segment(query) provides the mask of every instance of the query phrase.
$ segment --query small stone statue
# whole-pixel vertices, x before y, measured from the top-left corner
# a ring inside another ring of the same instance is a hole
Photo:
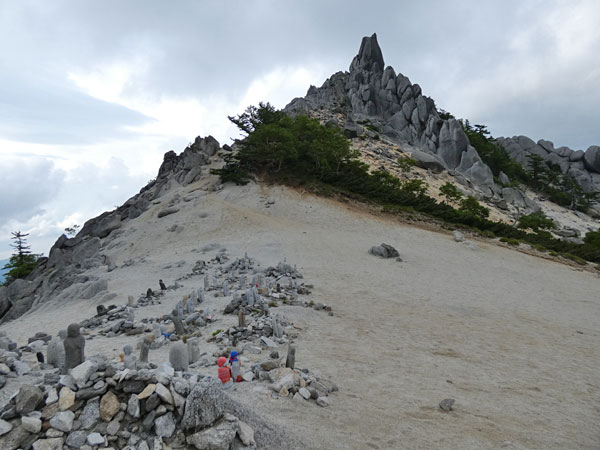
[[[224,281],[223,286],[223,294],[225,297],[229,296],[229,285],[228,281]]]
[[[203,303],[205,299],[204,296],[204,291],[200,289],[198,289],[198,303]]]
[[[172,343],[169,353],[169,360],[171,364],[175,371],[182,371],[184,372],[188,370],[189,363],[188,350],[187,345],[180,341]]]
[[[65,358],[65,364],[63,370],[64,375],[71,369],[79,365],[85,360],[84,350],[85,346],[85,340],[80,333],[80,325],[77,323],[71,323],[67,329],[67,336],[64,340]]]
[[[170,318],[173,322],[175,328],[175,332],[176,334],[181,336],[185,334],[185,329],[182,322],[181,318],[179,317],[178,310],[174,309],[171,314]]]
[[[133,308],[127,307],[126,309],[127,315],[127,319],[128,321],[133,323],[135,319],[134,311]]]
[[[183,317],[183,299],[176,304],[176,309],[179,317]]]
[[[186,314],[191,314],[194,312],[195,306],[195,301],[193,301],[190,297],[186,303],[185,308]]]
[[[152,323],[153,333],[155,341],[159,340],[162,336],[162,333],[160,327],[158,323]]]
[[[10,350],[10,347],[12,343],[11,339],[7,337],[6,332],[2,331],[0,331],[0,349],[6,350]]]
[[[133,296],[131,295],[129,295],[128,298],[128,306],[133,307],[135,304],[135,300]]]
[[[162,290],[166,290],[167,288],[162,279],[159,279],[159,283],[161,291]]]
[[[283,332],[276,316],[272,316],[272,322],[273,336],[277,338],[281,338],[283,336]]]
[[[63,329],[58,332],[58,337],[54,337],[48,344],[47,351],[47,363],[62,371],[65,364],[65,353],[64,340],[67,335],[67,329]]]
[[[290,344],[288,344],[288,351],[286,361],[286,367],[289,368],[294,369],[295,365],[295,356],[296,348]]]
[[[254,294],[252,289],[250,288],[245,290],[245,294],[247,303],[249,306],[253,306],[255,302],[254,299]]]
[[[192,364],[199,360],[200,356],[200,353],[199,342],[197,338],[191,338],[187,340],[188,356],[188,361],[191,365]]]
[[[241,328],[245,327],[245,315],[242,307],[240,307],[238,313],[238,327]]]
[[[131,344],[127,344],[123,347],[124,357],[124,365],[126,369],[136,370],[136,358],[133,354],[133,348]]]
[[[208,275],[205,275],[204,280],[204,289],[206,292],[209,288],[209,280]]]
[[[148,363],[148,359],[151,342],[149,337],[146,337],[142,340],[140,352],[139,361],[143,363]]]

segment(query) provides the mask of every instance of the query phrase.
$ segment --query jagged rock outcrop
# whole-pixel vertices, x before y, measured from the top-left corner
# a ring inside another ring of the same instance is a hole
[[[0,287],[0,324],[19,317],[30,309],[51,299],[66,299],[71,298],[88,299],[108,293],[107,281],[87,273],[87,270],[105,266],[109,272],[116,267],[103,252],[104,247],[108,241],[119,233],[123,223],[138,217],[151,207],[152,202],[160,197],[175,183],[186,185],[196,181],[202,176],[202,167],[210,163],[211,159],[221,147],[218,141],[212,135],[205,138],[199,137],[178,156],[173,150],[166,153],[156,179],[147,184],[141,191],[115,210],[106,212],[86,222],[75,238],[69,238],[65,235],[61,235],[51,249],[47,258],[42,258],[36,269],[24,280],[17,280],[6,287]],[[159,211],[164,217],[166,211],[174,212],[179,209],[170,203],[165,209]]]
[[[500,189],[494,185],[493,175],[488,166],[483,163],[476,150],[472,147],[459,122],[454,119],[442,119],[439,114],[432,99],[423,95],[419,85],[411,83],[409,79],[402,74],[397,74],[391,66],[385,67],[382,53],[375,33],[370,37],[364,37],[357,56],[353,59],[348,72],[338,72],[331,77],[319,88],[311,86],[304,98],[296,98],[284,109],[289,113],[301,113],[325,109],[342,112],[352,122],[367,120],[383,134],[392,140],[413,145],[421,151],[435,156],[431,164],[440,161],[446,169],[455,170],[479,186],[494,187],[490,195],[501,195]],[[345,130],[353,130],[353,125],[346,123]]]
[[[536,143],[527,136],[515,136],[511,138],[500,137],[495,140],[515,160],[527,167],[531,165],[529,155],[537,155],[550,164],[557,166],[563,174],[571,176],[582,188],[586,192],[595,192],[600,191],[600,146],[590,146],[585,152],[581,150],[576,151],[564,146],[556,148],[551,141],[540,140]]]

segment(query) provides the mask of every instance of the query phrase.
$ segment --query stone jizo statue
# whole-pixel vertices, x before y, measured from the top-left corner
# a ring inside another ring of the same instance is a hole
[[[64,367],[65,363],[65,353],[64,340],[67,336],[67,330],[65,329],[59,330],[58,337],[52,338],[48,345],[47,352],[47,363],[62,371]]]
[[[85,340],[80,333],[80,325],[77,323],[71,323],[67,329],[67,336],[64,340],[65,358],[65,364],[63,372],[67,373],[69,369],[73,368],[84,362],[85,358],[84,352],[85,344]]]
[[[173,322],[175,328],[175,332],[176,334],[181,336],[185,334],[185,329],[183,325],[182,321],[177,310],[178,309],[173,309],[170,318]]]
[[[135,370],[136,368],[136,358],[133,354],[133,348],[131,344],[127,344],[123,347],[124,359],[124,365],[126,369]]]

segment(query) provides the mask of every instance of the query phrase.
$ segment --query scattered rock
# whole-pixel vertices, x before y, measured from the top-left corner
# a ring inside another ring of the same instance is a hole
[[[369,251],[370,254],[383,258],[394,258],[399,257],[399,253],[395,248],[387,244],[383,243],[378,246],[373,246]]]
[[[465,237],[463,233],[457,230],[454,230],[453,233],[453,237],[455,242],[463,242],[465,241]]]
[[[100,415],[101,419],[105,422],[109,422],[116,415],[120,408],[120,403],[118,397],[111,391],[110,391],[103,395],[100,404]]]
[[[63,386],[60,391],[58,405],[59,403],[59,410],[64,411],[70,409],[74,405],[76,396],[74,392],[67,386]]]
[[[331,401],[329,397],[325,396],[326,397],[318,397],[316,401],[317,405],[323,407],[327,407],[331,405]]]
[[[35,410],[41,403],[43,399],[43,393],[38,387],[26,385],[21,387],[16,397],[16,412],[21,415],[27,414]]]
[[[13,428],[12,424],[2,419],[0,419],[0,436],[4,435],[11,431]]]
[[[454,402],[455,404],[455,400],[450,398],[448,398],[443,400],[442,400],[439,405],[439,408],[446,412],[451,411],[452,411]]]
[[[155,432],[157,436],[165,438],[171,437],[176,428],[176,421],[172,413],[170,412],[158,418],[155,422]]]
[[[42,421],[38,418],[34,417],[22,416],[21,420],[21,424],[23,428],[31,433],[39,433],[41,430],[42,425]]]
[[[100,434],[96,432],[92,433],[87,436],[87,443],[92,446],[99,446],[104,444],[104,437]]]
[[[65,432],[69,432],[72,428],[75,415],[72,411],[63,411],[56,414],[50,421],[50,425],[54,428],[61,431]]]

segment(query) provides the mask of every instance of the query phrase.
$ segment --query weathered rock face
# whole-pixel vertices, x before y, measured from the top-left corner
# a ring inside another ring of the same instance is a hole
[[[71,298],[90,299],[107,294],[109,287],[107,281],[86,273],[90,269],[106,266],[108,272],[117,268],[103,252],[103,247],[123,230],[119,230],[125,222],[136,218],[149,209],[153,201],[160,197],[173,183],[188,184],[197,181],[202,174],[202,166],[207,164],[221,147],[215,138],[209,136],[205,138],[199,137],[178,156],[172,151],[167,152],[158,173],[157,179],[149,183],[141,191],[115,210],[106,212],[86,222],[75,238],[69,238],[65,235],[61,235],[49,252],[48,258],[42,258],[37,268],[24,280],[17,280],[6,287],[0,287],[0,324],[19,317],[30,309],[51,299],[66,300]],[[169,204],[158,217],[176,213],[179,209],[174,204]]]
[[[526,136],[516,136],[511,138],[497,138],[497,143],[506,150],[513,159],[527,167],[531,164],[529,156],[536,155],[542,158],[547,164],[557,166],[563,174],[572,176],[585,192],[593,192],[600,191],[600,146],[590,146],[585,152],[581,150],[574,151],[567,147],[555,148],[552,142],[545,140],[540,140],[536,143]]]
[[[364,37],[357,56],[353,59],[348,72],[337,72],[319,88],[311,86],[304,98],[296,98],[284,109],[289,113],[300,113],[317,110],[321,108],[342,112],[349,117],[344,130],[357,135],[356,128],[351,123],[366,118],[387,137],[398,142],[410,144],[433,156],[437,159],[427,161],[424,157],[417,159],[434,166],[437,171],[440,167],[455,170],[479,185],[493,185],[493,178],[490,170],[480,159],[457,120],[441,118],[432,99],[422,95],[419,84],[412,84],[406,76],[396,73],[392,67],[385,67],[382,53],[377,41],[377,37],[374,33],[371,37]]]

